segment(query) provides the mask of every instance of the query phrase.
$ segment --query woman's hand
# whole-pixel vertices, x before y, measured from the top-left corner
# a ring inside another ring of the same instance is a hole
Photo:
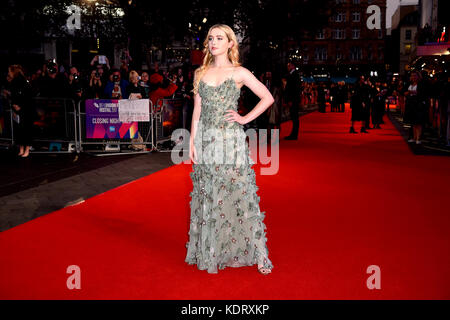
[[[13,107],[15,111],[20,111],[21,108],[17,105],[15,104],[14,103]]]
[[[229,121],[227,122],[231,122],[235,121],[242,125],[246,124],[247,123],[246,118],[241,116],[235,111],[231,109],[229,109],[225,112],[229,113],[225,116],[225,120]]]
[[[193,162],[193,163],[197,164],[197,154],[194,144],[192,140],[190,140],[189,156],[190,158]]]

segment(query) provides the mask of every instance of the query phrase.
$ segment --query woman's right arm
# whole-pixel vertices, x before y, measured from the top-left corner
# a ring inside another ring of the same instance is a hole
[[[189,156],[193,163],[197,163],[197,153],[195,149],[194,140],[198,127],[199,120],[200,116],[201,106],[201,98],[197,92],[194,96],[194,108],[192,117],[191,132],[190,138],[189,141]]]
[[[197,92],[194,96],[194,108],[192,117],[191,132],[190,140],[193,142],[194,138],[198,128],[198,124],[200,116],[201,108],[201,98],[199,94]]]

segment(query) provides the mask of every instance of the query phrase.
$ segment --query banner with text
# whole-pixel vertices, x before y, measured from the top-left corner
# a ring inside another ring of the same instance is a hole
[[[138,123],[135,121],[124,123],[119,120],[119,100],[112,100],[108,99],[104,100],[90,99],[92,100],[86,100],[85,104],[86,108],[86,138],[107,139],[133,139],[138,137]]]
[[[149,99],[123,99],[119,101],[119,121],[124,123],[137,121],[140,122],[150,122],[149,111]]]

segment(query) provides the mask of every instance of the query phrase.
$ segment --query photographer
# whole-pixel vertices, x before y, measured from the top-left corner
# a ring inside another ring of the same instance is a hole
[[[56,98],[60,97],[63,98],[66,94],[66,89],[64,85],[64,79],[61,75],[58,70],[58,64],[54,60],[50,60],[46,62],[44,69],[44,76],[40,78],[37,84],[38,88],[38,96],[43,97],[47,97]]]
[[[100,99],[104,97],[104,89],[105,87],[101,78],[101,75],[98,69],[95,69],[91,71],[87,86],[84,93],[85,99]]]
[[[80,75],[76,67],[72,66],[69,70],[69,72],[67,84],[67,98],[73,99],[77,103],[81,98],[83,94],[83,86],[81,82]]]
[[[110,67],[109,60],[105,55],[96,55],[91,61],[90,65],[93,66],[106,66],[106,67],[109,71]]]
[[[104,92],[105,96],[110,99],[126,99],[128,98],[128,94],[126,89],[128,85],[128,81],[124,80],[121,79],[121,75],[119,70],[117,69],[113,69],[111,74],[110,79],[106,85]]]

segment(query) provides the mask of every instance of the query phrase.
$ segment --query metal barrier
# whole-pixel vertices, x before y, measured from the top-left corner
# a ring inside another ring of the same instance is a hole
[[[8,108],[9,109],[3,109],[0,115],[0,146],[3,148],[9,149],[13,144],[14,146],[14,134],[13,123],[12,110]]]
[[[151,101],[149,100],[150,107],[149,114],[150,122],[137,122],[138,139],[124,138],[99,138],[87,137],[87,125],[86,100],[83,100],[78,103],[78,138],[80,151],[90,153],[97,156],[108,155],[113,155],[143,153],[147,153],[152,151],[155,149],[153,141],[153,118],[151,110],[153,109]],[[94,101],[106,100],[101,99],[91,99]]]
[[[178,128],[181,128],[183,123],[183,107],[184,99],[159,99],[152,110],[154,121],[154,126],[155,130],[154,135],[154,139],[155,143],[154,146],[156,150],[161,151],[160,145],[165,142],[171,140],[171,136],[173,131]]]
[[[78,145],[76,105],[74,99],[39,97],[34,97],[33,101],[37,114],[37,119],[33,124],[33,153],[67,153],[80,152]]]
[[[68,153],[79,152],[76,146],[78,145],[76,128],[77,130],[76,120],[77,118],[74,100],[70,99],[60,98],[33,97],[33,106],[36,110],[38,117],[33,123],[32,130],[32,153]],[[4,147],[9,148],[15,144],[13,116],[13,111],[9,108],[3,110],[0,119],[1,132],[0,133],[0,144]]]
[[[170,140],[172,132],[176,129],[182,127],[183,121],[183,99],[160,99],[154,106],[149,99],[149,122],[136,122],[133,128],[122,129],[134,133],[136,129],[138,133],[138,139],[133,138],[99,138],[87,137],[87,129],[86,100],[80,100],[76,106],[73,99],[36,97],[33,101],[38,117],[33,126],[33,140],[32,153],[74,153],[87,152],[96,155],[110,155],[144,153],[155,151],[163,151],[162,144]],[[15,144],[14,137],[14,128],[11,109],[3,108],[0,117],[0,148],[3,144],[9,148]],[[115,122],[120,128],[121,124],[115,118]],[[92,99],[97,102],[103,99]]]

